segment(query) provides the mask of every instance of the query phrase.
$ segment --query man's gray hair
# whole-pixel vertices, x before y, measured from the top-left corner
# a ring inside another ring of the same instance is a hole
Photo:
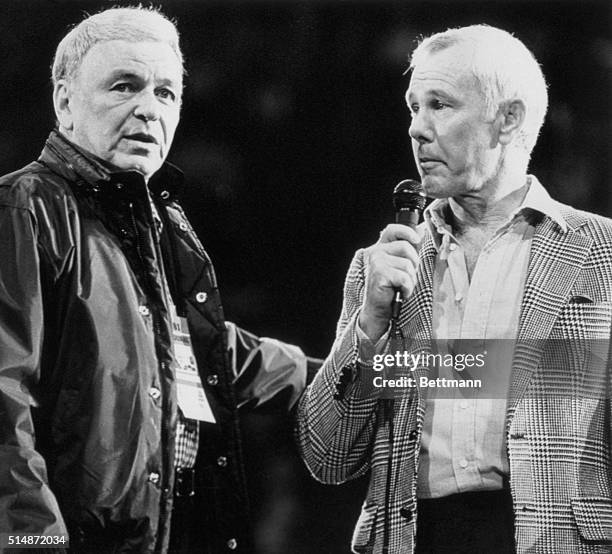
[[[490,116],[494,116],[504,101],[519,99],[523,101],[526,107],[525,120],[517,138],[517,143],[531,153],[535,144],[547,110],[548,98],[546,82],[540,66],[533,55],[522,42],[506,31],[486,25],[474,25],[465,27],[449,29],[445,32],[437,33],[423,40],[412,53],[410,68],[415,69],[425,56],[456,46],[464,47],[466,51],[466,59],[470,60],[470,67],[482,91]]]
[[[72,79],[76,74],[86,53],[97,43],[118,40],[122,40],[130,42],[145,42],[149,41],[167,43],[176,54],[179,62],[183,68],[183,58],[179,45],[179,37],[176,27],[168,18],[158,11],[152,8],[145,8],[140,6],[109,9],[88,17],[73,28],[59,43],[52,66],[52,80],[54,85],[61,79]]]

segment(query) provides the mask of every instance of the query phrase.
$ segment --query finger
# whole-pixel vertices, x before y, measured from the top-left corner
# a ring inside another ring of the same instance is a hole
[[[381,248],[388,256],[398,257],[410,260],[414,267],[418,266],[419,260],[419,256],[417,251],[412,244],[406,241],[396,241],[382,245]]]
[[[410,296],[416,283],[416,275],[414,272],[404,271],[400,269],[390,268],[387,273],[388,279],[388,285],[395,290],[399,289],[402,293],[402,297],[405,299]]]
[[[389,224],[381,231],[378,243],[386,243],[398,240],[405,240],[415,245],[419,245],[422,239],[419,233],[414,229],[408,226],[400,224]]]
[[[402,257],[394,256],[389,256],[386,262],[389,268],[397,269],[408,274],[412,274],[416,273],[416,268],[417,266],[412,259],[407,259]]]
[[[367,250],[367,267],[373,272],[379,274],[384,275],[387,268],[396,268],[411,272],[415,272],[419,264],[419,259],[418,254],[412,245],[406,241],[397,241],[393,243],[374,245]]]
[[[416,282],[416,273],[413,271],[406,271],[405,268],[397,268],[388,266],[382,272],[374,271],[368,280],[370,290],[377,290],[384,294],[386,298],[392,290],[400,289],[406,298],[410,294]]]
[[[405,299],[409,298],[413,291],[416,285],[417,279],[416,273],[412,272],[407,273],[409,274],[405,274],[405,281],[401,288],[402,290],[402,298]]]

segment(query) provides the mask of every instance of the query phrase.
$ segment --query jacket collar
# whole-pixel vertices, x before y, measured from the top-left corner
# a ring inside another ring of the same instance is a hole
[[[98,159],[70,141],[55,128],[49,135],[38,161],[55,173],[60,175],[76,185],[81,192],[94,194],[103,193],[110,191],[123,190],[127,196],[138,196],[146,191],[147,185],[142,175],[135,171],[124,171]],[[148,188],[154,199],[167,203],[174,201],[182,193],[183,183],[183,173],[175,166],[167,162],[149,179]]]

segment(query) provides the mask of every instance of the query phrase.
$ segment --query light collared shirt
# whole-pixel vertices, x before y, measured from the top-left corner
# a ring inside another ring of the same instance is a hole
[[[433,281],[432,339],[439,345],[447,345],[455,350],[462,345],[457,340],[469,339],[481,341],[487,350],[484,380],[491,379],[496,384],[480,394],[474,390],[428,388],[418,474],[417,493],[418,498],[435,498],[463,492],[501,489],[508,475],[509,469],[506,447],[505,426],[506,406],[511,377],[514,342],[518,334],[519,317],[535,224],[534,212],[549,216],[565,230],[566,225],[556,204],[535,177],[528,176],[529,189],[522,203],[490,238],[481,251],[470,279],[464,251],[454,235],[448,217],[450,209],[448,199],[437,199],[425,211],[425,219],[437,250]]]

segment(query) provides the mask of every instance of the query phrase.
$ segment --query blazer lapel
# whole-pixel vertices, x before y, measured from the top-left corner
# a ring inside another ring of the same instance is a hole
[[[407,350],[413,352],[431,352],[433,288],[433,273],[436,256],[436,249],[431,235],[427,233],[424,239],[419,252],[419,264],[417,272],[417,281],[409,302],[404,302],[400,312],[399,323],[403,339],[393,346],[396,350]],[[429,377],[429,371],[425,366],[414,369],[413,376],[419,383],[421,377]],[[422,400],[422,391],[417,388],[421,402]],[[425,406],[421,405],[422,414]]]
[[[542,355],[545,342],[548,338],[562,308],[568,300],[571,290],[580,272],[591,247],[591,238],[580,235],[570,228],[563,232],[550,218],[546,218],[537,225],[532,244],[519,322],[518,338],[514,354],[512,375],[508,407],[508,427],[517,404],[523,396]]]
[[[436,251],[431,235],[427,232],[419,252],[419,264],[417,272],[417,281],[409,302],[403,303],[399,319],[399,325],[405,340],[425,339],[429,341],[431,337],[432,325],[433,273]]]

